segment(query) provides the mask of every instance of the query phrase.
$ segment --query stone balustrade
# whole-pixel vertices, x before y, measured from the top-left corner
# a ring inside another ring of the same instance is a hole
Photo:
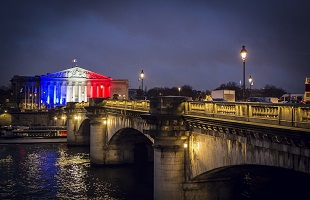
[[[265,103],[224,102],[200,101],[184,101],[184,115],[191,115],[208,117],[249,122],[287,126],[291,127],[310,128],[310,105],[294,104],[287,104]],[[155,108],[150,108],[150,101],[146,100],[135,101],[127,100],[115,100],[103,99],[90,105],[95,106],[102,106],[127,110],[131,110],[147,112]]]
[[[290,126],[304,128],[310,128],[310,106],[301,104],[285,104],[263,103],[257,103],[227,102],[186,102],[185,111],[184,115],[194,115],[234,120],[252,122],[267,124],[271,124],[285,126]]]
[[[150,107],[150,102],[146,100],[135,101],[129,100],[107,100],[106,104],[104,105],[107,107],[118,108],[122,108],[126,110],[146,111],[149,111]]]

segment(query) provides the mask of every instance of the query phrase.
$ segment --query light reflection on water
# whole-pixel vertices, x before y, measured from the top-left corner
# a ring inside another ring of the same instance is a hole
[[[153,193],[153,169],[151,165],[144,168],[137,169],[132,166],[104,167],[96,167],[90,165],[88,148],[80,147],[75,147],[69,148],[64,144],[49,144],[44,143],[40,144],[18,144],[0,145],[0,168],[1,172],[0,179],[0,199],[112,199],[152,199]]]

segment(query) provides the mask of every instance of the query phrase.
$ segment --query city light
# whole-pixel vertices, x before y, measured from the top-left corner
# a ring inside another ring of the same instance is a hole
[[[243,88],[243,100],[245,100],[245,62],[247,54],[247,49],[246,51],[245,46],[242,46],[242,49],[240,53],[243,63],[243,84],[242,82],[243,86],[242,84]]]
[[[144,75],[144,71],[142,70],[140,74],[140,79],[142,82],[141,88],[143,91],[143,83]]]

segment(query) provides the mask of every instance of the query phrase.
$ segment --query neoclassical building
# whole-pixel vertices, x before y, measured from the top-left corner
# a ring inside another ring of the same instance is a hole
[[[65,70],[38,76],[28,77],[30,76],[21,76],[15,75],[11,80],[13,92],[17,102],[20,107],[29,109],[44,108],[53,108],[56,106],[66,105],[67,102],[87,102],[91,98],[111,98],[117,96],[122,99],[128,99],[128,80],[122,79],[114,79],[76,66]]]

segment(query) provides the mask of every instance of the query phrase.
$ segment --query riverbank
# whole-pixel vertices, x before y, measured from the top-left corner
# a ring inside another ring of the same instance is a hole
[[[44,137],[31,137],[27,138],[23,137],[0,137],[0,144],[23,144],[40,143],[66,143],[67,141],[67,137],[54,137],[50,138]]]

